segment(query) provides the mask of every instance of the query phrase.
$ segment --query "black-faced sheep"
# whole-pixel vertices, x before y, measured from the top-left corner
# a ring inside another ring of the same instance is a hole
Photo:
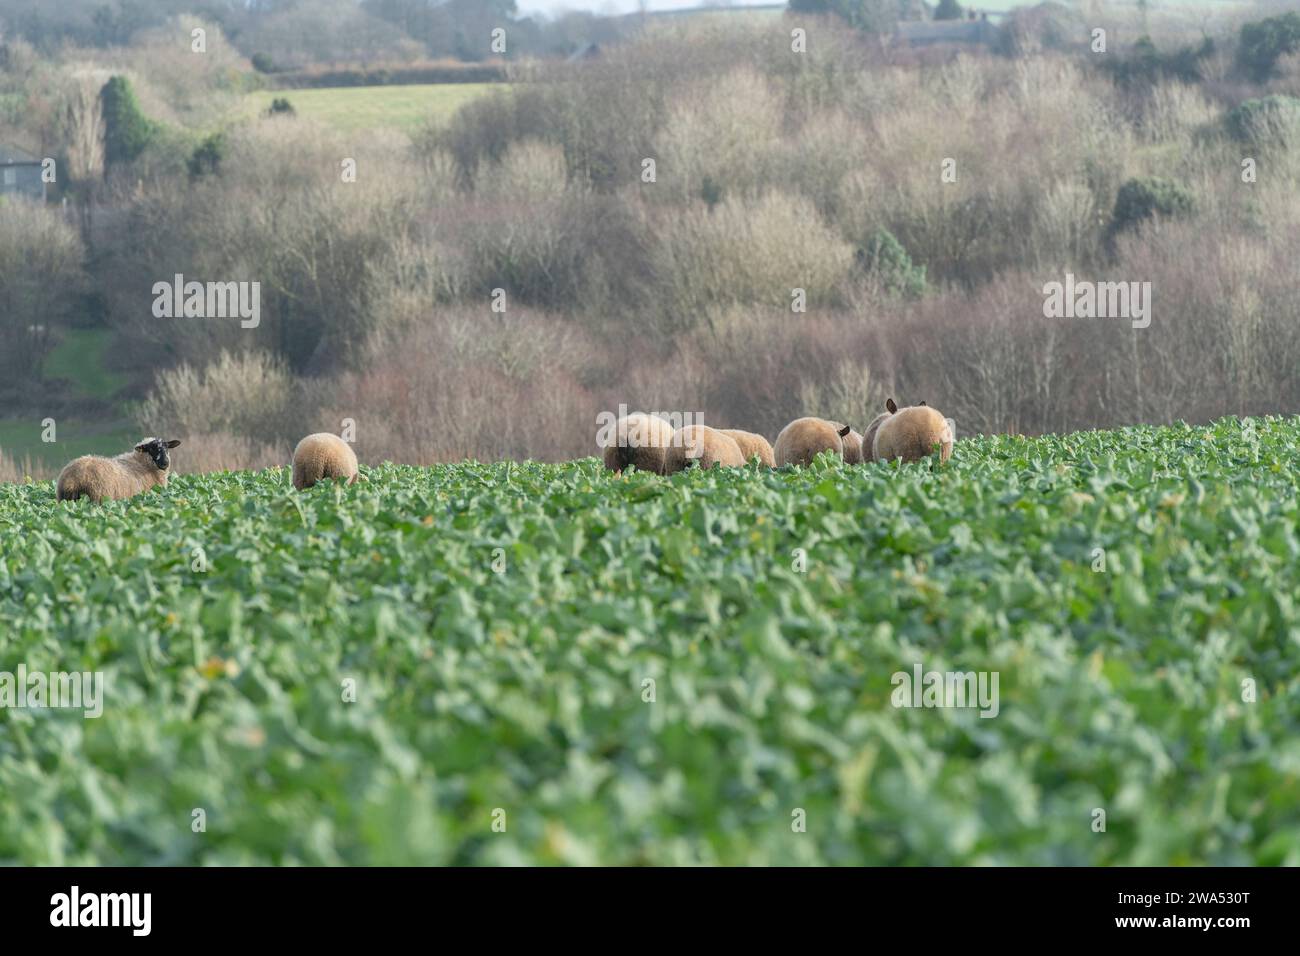
[[[299,490],[307,489],[324,479],[344,479],[347,485],[354,483],[359,477],[357,458],[350,445],[337,436],[330,433],[314,433],[303,438],[295,448],[292,465],[292,479],[294,487]]]
[[[901,459],[906,462],[921,460],[930,456],[937,445],[941,462],[947,461],[951,454],[954,439],[952,423],[936,410],[924,404],[898,409],[891,398],[886,404],[891,414],[879,425],[874,440],[873,453],[875,460],[886,461]]]
[[[604,466],[609,471],[620,472],[631,465],[640,470],[663,474],[667,449],[671,442],[674,432],[673,426],[662,418],[641,413],[632,413],[618,420],[612,444],[607,445],[603,451]]]
[[[142,440],[133,450],[110,459],[97,456],[83,456],[73,460],[62,469],[57,480],[57,501],[74,500],[84,496],[97,503],[105,499],[126,499],[157,486],[167,486],[170,462],[167,451],[181,445],[179,440],[166,441],[151,437]]]
[[[676,431],[666,452],[664,474],[673,474],[686,468],[695,462],[704,469],[719,466],[744,466],[745,459],[739,446],[734,439],[705,425],[689,425]]]
[[[775,463],[778,467],[790,464],[808,466],[818,454],[824,451],[831,451],[843,458],[844,450],[843,438],[852,430],[846,425],[840,426],[820,418],[806,417],[795,420],[783,428],[774,446]]]
[[[748,462],[757,457],[762,465],[769,467],[775,467],[774,453],[771,444],[762,436],[755,433],[734,429],[724,429],[719,432],[733,439],[740,448],[744,460]]]

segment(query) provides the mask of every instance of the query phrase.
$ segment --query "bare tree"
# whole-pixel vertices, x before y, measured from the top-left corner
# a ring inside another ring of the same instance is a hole
[[[0,382],[17,387],[37,379],[45,356],[54,343],[54,329],[68,319],[85,281],[81,266],[83,252],[75,231],[53,210],[36,203],[18,200],[5,205],[0,221],[0,343]]]
[[[69,168],[68,175],[76,183],[87,183],[101,179],[103,174],[105,125],[99,93],[103,83],[88,73],[75,74],[67,90],[63,122]]]

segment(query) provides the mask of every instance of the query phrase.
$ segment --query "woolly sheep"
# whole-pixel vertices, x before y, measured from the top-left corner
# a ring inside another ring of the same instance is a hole
[[[909,462],[921,460],[930,456],[937,444],[940,450],[940,461],[947,461],[951,454],[953,442],[953,423],[936,410],[924,404],[899,409],[891,398],[886,404],[891,414],[879,425],[874,438],[873,455],[876,460],[888,461],[898,459]]]
[[[683,470],[694,462],[703,468],[722,466],[744,466],[745,459],[739,446],[733,438],[705,425],[690,425],[675,431],[670,445],[666,451],[664,473],[669,475]]]
[[[864,463],[875,461],[874,443],[876,434],[882,423],[891,416],[892,412],[887,411],[877,416],[869,425],[862,438],[862,459]]]
[[[759,458],[760,463],[770,468],[775,466],[774,453],[771,444],[762,436],[755,433],[734,429],[724,429],[719,432],[733,439],[739,447],[745,461],[749,462],[755,457]]]
[[[303,438],[296,447],[293,455],[292,478],[294,487],[300,491],[309,488],[325,478],[346,479],[346,484],[353,484],[359,478],[357,458],[350,445],[337,436],[330,433],[314,433]]]
[[[778,467],[790,464],[809,465],[818,454],[824,451],[832,451],[843,458],[844,452],[843,438],[852,430],[846,425],[840,426],[820,418],[806,417],[795,420],[784,427],[778,436],[774,449],[775,462]]]
[[[843,456],[846,463],[851,464],[862,464],[864,459],[863,435],[850,428],[848,434],[843,437]]]
[[[635,412],[618,420],[613,443],[605,447],[603,453],[604,467],[611,471],[620,472],[632,464],[639,470],[664,474],[666,451],[671,442],[674,430],[670,423],[659,417]]]
[[[75,500],[85,495],[97,504],[105,499],[118,500],[130,498],[155,486],[167,486],[169,462],[168,450],[181,445],[179,440],[166,441],[150,436],[137,444],[133,450],[110,459],[97,456],[82,456],[67,464],[57,478],[57,501]]]

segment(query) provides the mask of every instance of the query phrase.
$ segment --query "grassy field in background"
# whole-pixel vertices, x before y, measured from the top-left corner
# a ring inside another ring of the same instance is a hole
[[[56,418],[56,442],[46,444],[42,439],[43,428],[39,419],[0,420],[0,450],[20,464],[26,458],[30,458],[36,470],[36,477],[54,474],[66,462],[81,455],[94,454],[112,456],[128,450],[143,436],[136,434],[130,423],[123,420],[103,421]]]
[[[347,133],[376,128],[394,128],[410,134],[432,119],[446,119],[464,104],[494,89],[505,88],[500,84],[452,84],[398,85],[269,91],[258,91],[246,95],[240,107],[241,113],[251,116],[267,112],[273,99],[285,98],[292,104],[298,115],[315,120]]]
[[[1300,470],[1300,419],[1260,419],[1038,438],[964,439],[945,468],[817,461],[812,468],[610,475],[593,459],[562,465],[502,463],[368,468],[369,482],[294,492],[284,470],[175,478],[169,487],[126,502],[56,504],[50,484],[0,485],[0,539],[24,545],[0,550],[0,661],[32,671],[103,671],[105,712],[0,710],[0,864],[416,863],[1049,864],[1300,864]],[[915,668],[999,674],[998,712],[893,707],[894,677]],[[193,832],[194,808],[206,811],[206,832]]]
[[[104,329],[71,329],[62,333],[62,340],[47,356],[43,366],[43,374],[46,379],[60,378],[69,381],[76,393],[87,397],[109,400],[129,382],[128,377],[108,368],[105,357],[112,340],[112,332]]]
[[[142,436],[132,434],[133,429],[118,409],[107,417],[91,421],[54,414],[56,442],[43,442],[42,416],[34,414],[22,419],[0,419],[0,450],[20,464],[29,457],[38,476],[55,472],[67,461],[84,454],[114,455],[126,450]],[[45,380],[61,379],[68,383],[69,397],[96,399],[111,404],[117,392],[129,383],[128,376],[110,369],[105,359],[113,334],[106,329],[74,329],[64,332],[62,340],[48,355],[43,366]]]

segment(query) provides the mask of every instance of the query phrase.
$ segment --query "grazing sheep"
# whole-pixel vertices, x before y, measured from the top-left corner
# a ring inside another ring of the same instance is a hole
[[[733,439],[740,448],[743,457],[747,463],[757,456],[761,464],[770,467],[775,467],[774,454],[771,444],[761,435],[737,429],[723,429],[720,433]]]
[[[843,437],[843,456],[846,463],[851,464],[862,464],[864,459],[863,435],[850,428],[848,434]]]
[[[142,440],[133,450],[110,459],[97,456],[83,456],[73,460],[62,469],[57,480],[57,501],[75,500],[85,495],[97,504],[105,499],[120,500],[132,497],[155,486],[166,486],[168,479],[169,459],[168,450],[179,446],[180,440],[165,441],[151,436]]]
[[[670,475],[683,470],[693,463],[698,463],[703,469],[718,466],[744,466],[745,459],[738,444],[733,438],[704,425],[690,425],[678,430],[673,436],[670,446],[666,451],[664,474]]]
[[[953,424],[936,410],[924,404],[899,409],[891,398],[886,405],[891,414],[877,429],[874,440],[873,453],[875,459],[885,461],[900,459],[904,461],[918,461],[930,456],[937,444],[940,451],[940,462],[947,461],[951,454],[953,442]]]
[[[843,439],[851,430],[847,425],[840,426],[820,418],[806,417],[795,420],[783,428],[777,439],[774,450],[775,463],[778,467],[790,464],[809,465],[818,454],[824,451],[831,451],[843,458],[844,450]]]
[[[892,415],[892,411],[887,411],[877,416],[869,425],[862,438],[862,459],[863,463],[875,461],[874,443],[876,434],[882,423]],[[893,405],[892,398],[888,404]]]
[[[632,464],[639,470],[663,474],[666,451],[671,442],[674,430],[670,423],[660,417],[635,412],[618,420],[613,443],[603,449],[604,468],[619,473]]]
[[[309,488],[325,478],[346,479],[346,484],[353,484],[359,478],[357,458],[350,445],[337,436],[330,433],[314,433],[303,438],[296,447],[293,455],[292,478],[294,487],[300,491]]]

